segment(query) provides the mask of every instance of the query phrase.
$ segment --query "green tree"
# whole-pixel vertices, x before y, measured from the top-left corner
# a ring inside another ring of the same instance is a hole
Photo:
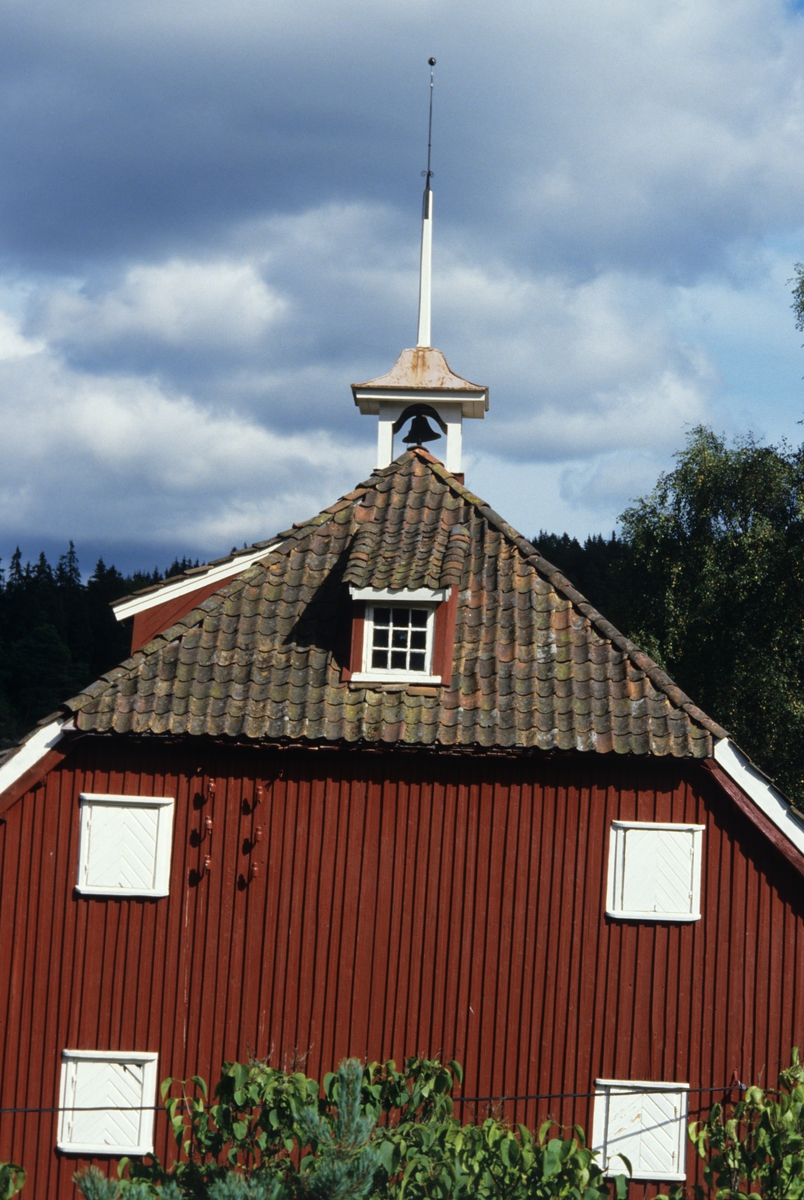
[[[793,283],[793,303],[791,306],[795,314],[796,320],[796,328],[800,331],[804,332],[804,264],[797,262],[794,266],[794,277],[787,282]]]
[[[804,804],[804,561],[804,450],[781,445],[762,446],[749,436],[730,447],[709,429],[699,426],[690,432],[686,447],[676,455],[676,469],[661,476],[654,492],[628,509],[621,518],[628,558],[619,566],[622,601],[619,626],[659,662],[700,707],[725,727],[737,741],[800,804]]]
[[[131,627],[117,622],[109,604],[120,597],[160,582],[164,576],[157,570],[126,575],[99,559],[93,574],[84,584],[73,542],[52,567],[43,552],[36,561],[23,564],[19,548],[12,554],[7,574],[0,568],[0,748],[13,744],[14,740],[28,732],[37,721],[51,713],[65,700],[129,655]],[[167,571],[175,573],[194,565],[189,558],[175,559]]]
[[[531,541],[545,558],[559,569],[566,577],[603,615],[616,624],[622,609],[622,573],[630,552],[624,541],[613,532],[608,539],[599,534],[587,537],[583,544],[566,534],[557,535],[543,530]]]

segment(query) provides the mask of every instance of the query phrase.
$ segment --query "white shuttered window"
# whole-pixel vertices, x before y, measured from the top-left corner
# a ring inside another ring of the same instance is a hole
[[[613,821],[610,836],[606,911],[608,916],[622,919],[668,921],[692,921],[700,919],[700,902],[703,825]]]
[[[65,1050],[62,1055],[58,1148],[72,1153],[141,1154],[150,1153],[153,1148],[153,1127],[158,1055],[154,1053],[82,1051]]]
[[[168,896],[169,890],[174,798],[82,793],[80,797],[81,815],[77,889],[82,894],[132,896]]]
[[[628,1172],[619,1155],[623,1155],[629,1160],[634,1178],[668,1182],[685,1180],[685,1168],[687,1098],[688,1084],[639,1081],[596,1080],[593,1125],[593,1148],[599,1152],[602,1166],[609,1176]]]

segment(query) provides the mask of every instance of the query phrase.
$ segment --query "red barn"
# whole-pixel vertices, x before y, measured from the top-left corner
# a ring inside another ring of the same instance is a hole
[[[507,1102],[506,1113],[533,1124],[548,1112],[591,1129],[602,1147],[627,1149],[640,1179],[671,1181],[695,1170],[683,1137],[684,1119],[739,1080],[771,1079],[804,1031],[802,886],[804,830],[783,799],[656,665],[613,629],[532,546],[425,451],[413,448],[319,515],[263,545],[135,599],[149,641],[42,727],[0,768],[0,1035],[3,1055],[2,1108],[0,1119],[0,1157],[24,1163],[35,1200],[70,1196],[77,1165],[168,1143],[166,1121],[135,1106],[153,1103],[160,1077],[214,1076],[222,1060],[257,1054],[278,1065],[299,1059],[318,1078],[347,1054],[383,1059],[421,1051],[462,1060],[468,1097],[535,1097]]]
[[[133,656],[66,704],[0,765],[0,1157],[27,1167],[29,1200],[67,1200],[77,1167],[151,1149],[169,1157],[168,1123],[155,1105],[159,1079],[216,1076],[222,1061],[254,1055],[321,1077],[348,1054],[379,1061],[421,1052],[462,1061],[467,1115],[502,1097],[507,1116],[534,1125],[546,1115],[587,1127],[605,1159],[623,1150],[634,1162],[633,1196],[696,1173],[685,1121],[743,1081],[772,1080],[804,1033],[804,828],[785,800],[657,665],[613,628],[531,544],[465,486],[460,471],[461,421],[485,413],[488,392],[454,375],[420,326],[420,346],[404,353],[389,376],[354,387],[356,404],[379,417],[379,465],[370,478],[322,512],[278,536],[118,604],[118,616],[134,618]],[[448,436],[445,466],[416,444],[433,436],[428,417]],[[393,438],[412,419],[414,447],[393,459]]]

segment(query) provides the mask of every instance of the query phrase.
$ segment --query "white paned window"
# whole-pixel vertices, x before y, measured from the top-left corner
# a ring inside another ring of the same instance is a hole
[[[596,1080],[593,1125],[593,1148],[599,1152],[601,1164],[608,1175],[627,1173],[625,1165],[617,1155],[623,1155],[629,1160],[634,1178],[661,1181],[683,1181],[685,1177],[686,1128],[688,1084],[639,1081]]]
[[[157,1053],[81,1051],[65,1050],[62,1055],[58,1144],[60,1150],[81,1154],[143,1154],[152,1152],[158,1057]]]
[[[700,919],[700,899],[703,825],[614,821],[611,828],[609,854],[606,912],[608,916],[622,919],[668,921],[692,921]]]
[[[83,895],[168,896],[169,889],[174,798],[82,793],[80,797],[80,834],[77,890]]]
[[[366,671],[386,671],[396,674],[428,675],[431,671],[432,657],[433,610],[424,606],[405,606],[373,605],[367,611],[364,662]]]
[[[405,591],[387,591],[353,588],[350,593],[356,598],[366,600],[363,643],[362,670],[352,675],[355,682],[384,681],[440,683],[440,676],[433,675],[435,611],[439,603],[449,595],[449,589],[437,592],[424,589]]]

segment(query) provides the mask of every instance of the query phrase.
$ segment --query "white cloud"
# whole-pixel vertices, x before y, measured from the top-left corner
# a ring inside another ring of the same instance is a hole
[[[287,312],[287,301],[265,285],[254,264],[231,261],[208,262],[173,259],[161,264],[140,264],[129,267],[121,284],[104,293],[90,297],[83,292],[56,288],[44,293],[39,320],[53,340],[86,349],[126,339],[146,339],[177,347],[190,348],[200,343],[218,348],[225,346],[246,347],[258,341]]]
[[[490,448],[504,457],[533,459],[592,457],[620,445],[659,450],[680,439],[686,424],[707,420],[709,397],[718,376],[704,349],[677,336],[669,318],[678,289],[611,271],[587,281],[493,267],[468,269],[457,265],[454,246],[437,292],[450,345],[458,344],[466,355],[492,364],[495,378],[478,380],[492,383],[492,407],[485,437]],[[450,361],[461,372],[458,355],[450,353]]]
[[[30,293],[36,338],[22,336],[8,317],[6,328],[17,357],[0,366],[0,415],[6,432],[0,454],[8,535],[48,518],[64,537],[95,533],[121,539],[143,533],[161,543],[222,548],[224,542],[258,539],[309,509],[324,505],[371,470],[374,422],[358,416],[347,385],[388,368],[405,341],[398,336],[399,314],[415,310],[416,254],[395,231],[385,208],[330,206],[236,233],[237,250],[214,261],[130,264],[122,281],[88,295],[80,283]],[[704,419],[715,374],[705,354],[675,336],[663,311],[677,291],[613,271],[587,281],[513,268],[487,252],[468,267],[469,251],[453,236],[441,251],[436,303],[439,338],[454,369],[491,386],[491,410],[481,428],[466,430],[468,443],[508,464],[569,461],[593,474],[600,459],[620,449],[660,455],[682,438],[684,426]],[[178,371],[156,354],[156,369],[108,368],[108,346],[146,335],[183,353]],[[204,352],[204,331],[229,353],[204,376],[187,372],[185,361]],[[259,336],[244,344],[243,329],[271,328],[274,310],[265,297],[282,296],[281,337]],[[371,358],[357,354],[359,324],[382,331],[385,346]],[[594,502],[558,478],[566,502],[594,511]],[[62,510],[54,497],[69,493],[70,505]],[[598,498],[608,512],[613,499]]]
[[[287,436],[236,412],[212,411],[185,395],[167,392],[154,380],[76,372],[51,352],[32,346],[17,334],[28,353],[0,363],[0,416],[5,434],[0,443],[0,531],[11,537],[46,529],[48,536],[95,538],[149,540],[172,548],[184,545],[220,548],[223,542],[253,541],[275,532],[276,526],[297,519],[300,501],[310,515],[351,484],[364,466],[364,452],[343,440],[325,433]]]
[[[41,351],[46,343],[40,339],[24,338],[15,319],[9,314],[0,311],[0,362],[26,358]]]

